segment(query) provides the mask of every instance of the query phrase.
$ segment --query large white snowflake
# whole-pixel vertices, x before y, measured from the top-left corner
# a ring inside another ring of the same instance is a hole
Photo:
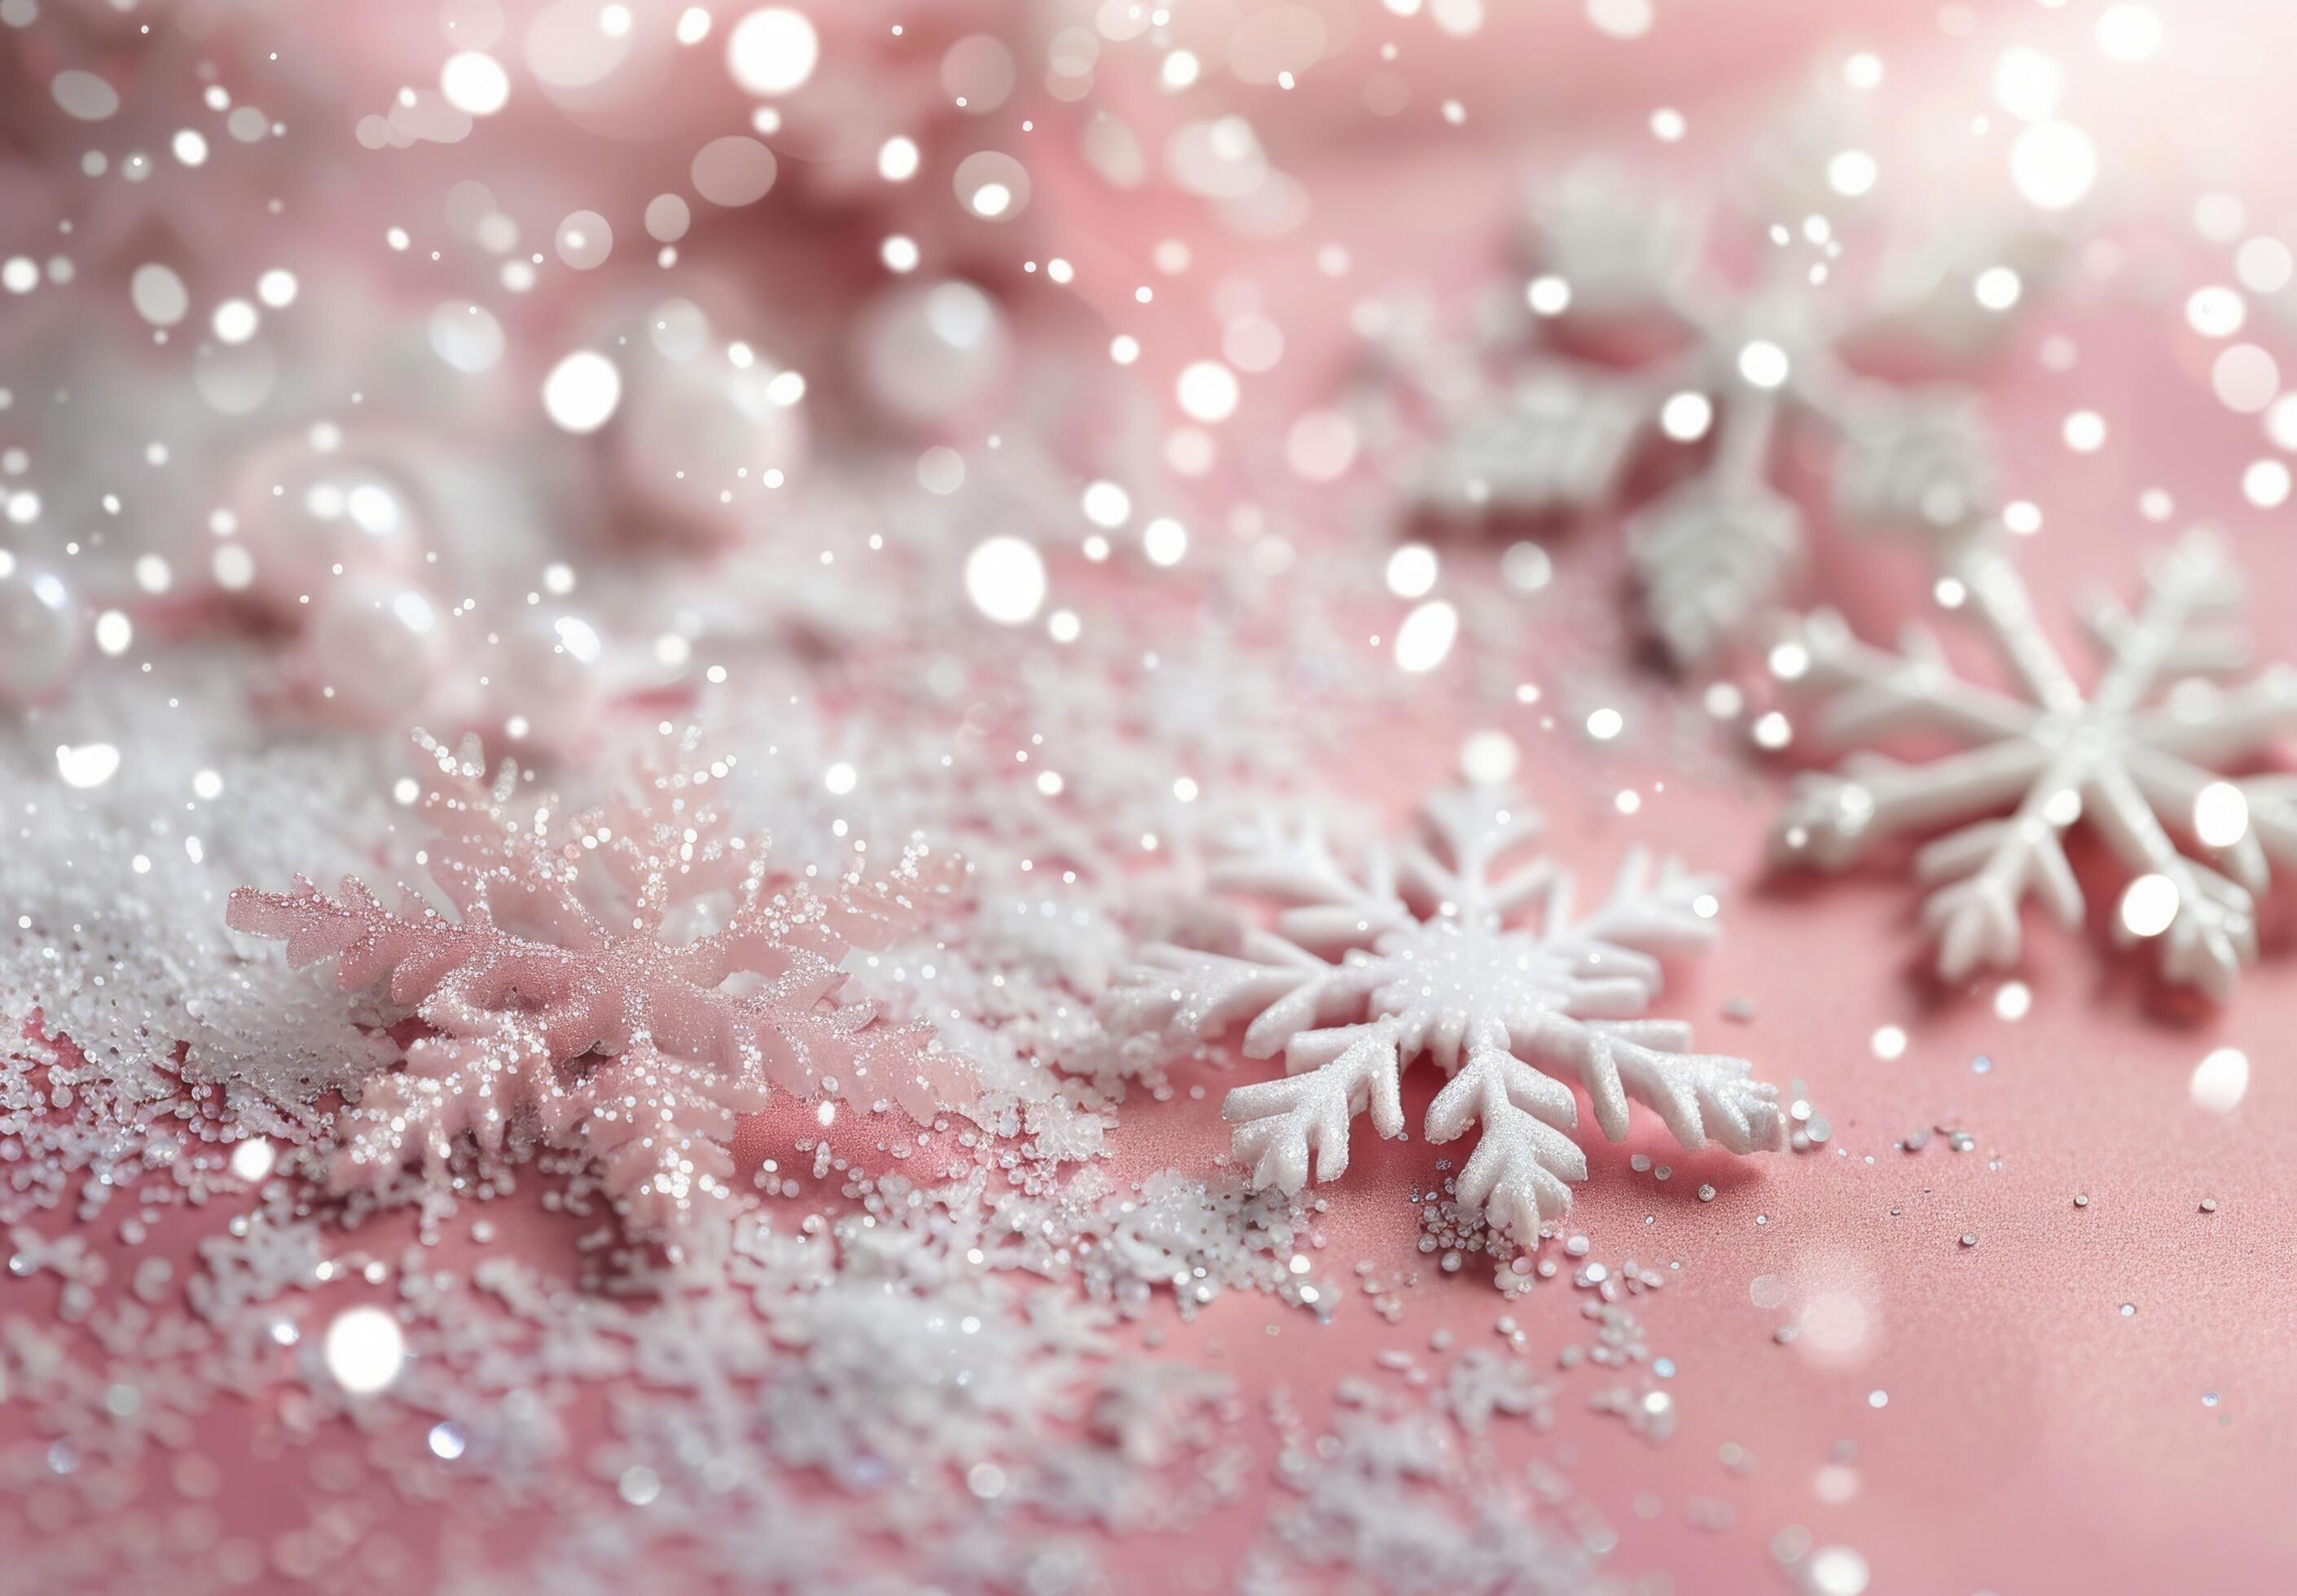
[[[1772,652],[1774,673],[1832,692],[1815,723],[1822,736],[1839,743],[1913,729],[1946,733],[1969,746],[1928,763],[1908,764],[1870,753],[1846,760],[1840,774],[1807,775],[1773,835],[1779,861],[1839,871],[1882,839],[1967,820],[1916,853],[1916,876],[1935,887],[1922,910],[1941,977],[1956,980],[1981,965],[2011,966],[2020,955],[2021,903],[2034,895],[2068,927],[2079,925],[2084,901],[2062,845],[2063,834],[2086,819],[2133,875],[2116,916],[2120,941],[2157,940],[2164,977],[2225,999],[2256,948],[2252,896],[2268,884],[2268,856],[2297,863],[2297,798],[2287,778],[2224,779],[2210,767],[2253,754],[2276,730],[2297,720],[2297,670],[2278,665],[2232,689],[2206,679],[2243,667],[2247,647],[2223,622],[2239,603],[2243,582],[2212,539],[2194,533],[2163,555],[2148,572],[2145,601],[2135,615],[2108,596],[2092,603],[2083,619],[2105,654],[2104,670],[2086,692],[2045,632],[2014,565],[1991,547],[1972,547],[1951,576],[2009,662],[2020,691],[2004,692],[1958,677],[1927,632],[1914,627],[1896,654],[1857,642],[1838,617],[1821,611]],[[2181,850],[2172,829],[2197,845]]]
[[[1273,830],[1214,872],[1217,887],[1282,904],[1273,929],[1247,931],[1233,955],[1164,944],[1149,947],[1104,1002],[1112,1026],[1206,1040],[1245,1021],[1242,1052],[1257,1059],[1284,1053],[1286,1078],[1233,1089],[1224,1104],[1238,1155],[1257,1184],[1297,1192],[1309,1179],[1333,1180],[1346,1169],[1350,1121],[1366,1112],[1381,1136],[1404,1135],[1400,1078],[1416,1058],[1430,1057],[1450,1078],[1426,1116],[1428,1139],[1449,1142],[1479,1123],[1483,1135],[1458,1181],[1458,1196],[1522,1239],[1569,1208],[1568,1182],[1586,1178],[1571,1081],[1586,1089],[1598,1125],[1614,1141],[1626,1135],[1630,1098],[1657,1111],[1683,1146],[1696,1149],[1710,1136],[1737,1153],[1779,1148],[1785,1138],[1774,1088],[1753,1082],[1745,1060],[1692,1053],[1687,1024],[1642,1016],[1661,982],[1659,955],[1702,948],[1716,937],[1714,884],[1679,867],[1630,855],[1609,899],[1584,919],[1572,917],[1569,876],[1544,857],[1518,857],[1540,824],[1535,813],[1493,787],[1437,793],[1422,805],[1426,835],[1394,852],[1376,845],[1354,873],[1340,866],[1316,829]]]
[[[1983,519],[1994,490],[1985,434],[1973,398],[1948,385],[1900,387],[1857,374],[1844,352],[1887,331],[1944,348],[1969,340],[1965,323],[1983,300],[2015,299],[2017,276],[1997,262],[2014,241],[1973,228],[1915,265],[1900,259],[1856,292],[1818,287],[1829,270],[1826,240],[1775,230],[1769,259],[1751,286],[1732,281],[1708,266],[1710,222],[1695,209],[1602,168],[1572,172],[1532,208],[1527,252],[1537,274],[1527,289],[1488,308],[1467,349],[1435,335],[1425,317],[1390,316],[1378,341],[1433,420],[1433,445],[1404,450],[1408,491],[1435,514],[1574,515],[1626,500],[1642,444],[1656,434],[1706,455],[1627,518],[1627,539],[1652,634],[1679,664],[1698,663],[1774,605],[1803,556],[1802,512],[1773,481],[1780,430],[1790,424],[1824,435],[1833,448],[1830,479],[1835,507],[1850,523],[1949,536]],[[1627,325],[1646,358],[1625,366],[1571,357],[1535,328],[1560,321],[1567,335]],[[1494,350],[1519,359],[1528,343],[1532,358],[1507,380],[1488,369]],[[1667,329],[1669,347],[1649,350],[1652,327]]]

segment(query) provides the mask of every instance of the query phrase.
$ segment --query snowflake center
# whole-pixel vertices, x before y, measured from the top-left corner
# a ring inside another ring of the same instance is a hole
[[[2128,719],[2121,712],[2087,703],[2047,715],[2038,724],[2034,740],[2052,751],[2078,755],[2085,764],[2093,765],[2111,756],[2128,738]]]
[[[1560,1007],[1564,995],[1564,973],[1540,939],[1528,931],[1506,929],[1488,922],[1439,918],[1385,934],[1374,944],[1384,978],[1371,996],[1373,1013],[1404,1019],[1416,1038],[1439,1019],[1502,1014],[1530,1008]]]

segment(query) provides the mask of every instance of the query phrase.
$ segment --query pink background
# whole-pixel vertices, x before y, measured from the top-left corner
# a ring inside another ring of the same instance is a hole
[[[2297,1586],[2296,1174],[2285,1150],[2297,1108],[2285,1040],[2297,1020],[2297,950],[2285,891],[2270,906],[2265,955],[2223,1011],[2161,992],[2143,956],[2110,952],[2103,929],[2119,877],[2079,851],[2093,925],[2071,936],[2029,918],[2025,1017],[1997,1016],[1996,976],[1945,990],[1926,975],[1909,882],[1892,860],[1833,882],[1766,883],[1760,843],[1793,761],[1759,760],[1717,727],[1687,761],[1666,728],[1698,719],[1695,687],[1595,661],[1587,691],[1628,710],[1628,735],[1597,749],[1571,726],[1561,697],[1495,712],[1441,681],[1395,720],[1346,739],[1330,781],[1395,818],[1453,766],[1461,733],[1494,723],[1515,735],[1554,850],[1598,883],[1632,843],[1673,848],[1728,876],[1725,944],[1701,967],[1671,973],[1666,1007],[1817,1108],[1833,1130],[1825,1148],[1746,1164],[1683,1154],[1657,1136],[1597,1151],[1567,1230],[1588,1236],[1593,1258],[1661,1269],[1668,1286],[1635,1301],[1681,1419],[1659,1445],[1583,1411],[1584,1376],[1562,1381],[1561,1423],[1527,1449],[1554,1458],[1619,1529],[1621,1572],[1667,1571],[1686,1592],[1778,1588],[1772,1537],[1792,1525],[1865,1558],[1877,1592],[2278,1591]],[[2296,654],[2297,549],[2287,512],[2245,506],[2239,474],[2268,445],[2210,394],[2211,344],[2184,325],[2186,294],[2231,276],[2227,248],[2195,236],[2190,210],[2204,192],[2240,196],[2256,229],[2297,238],[2287,89],[2297,14],[2273,4],[2192,5],[2193,20],[2254,37],[2267,66],[2246,78],[2105,70],[2086,44],[2094,4],[1975,6],[1974,39],[1948,38],[1929,4],[1661,5],[1659,30],[1634,45],[1495,0],[1492,29],[1470,43],[1410,30],[1413,113],[1388,126],[1354,111],[1339,72],[1305,83],[1289,116],[1265,124],[1273,155],[1318,196],[1317,225],[1281,244],[1200,243],[1203,276],[1245,272],[1285,306],[1287,359],[1248,391],[1236,430],[1268,433],[1352,373],[1345,308],[1364,289],[1409,278],[1455,289],[1503,271],[1519,177],[1589,148],[1625,148],[1666,179],[1694,187],[1829,49],[1873,48],[1890,64],[1882,96],[1900,149],[1985,108],[1985,65],[2001,45],[2030,37],[2083,60],[2066,109],[2098,136],[2105,172],[2085,229],[2118,245],[2118,259],[2078,251],[1982,378],[2013,492],[2040,506],[2046,524],[2017,552],[2066,648],[2083,650],[2062,600],[2090,580],[2128,593],[2145,554],[2194,521],[2219,523],[2252,581],[2252,621],[2266,657]],[[1418,1253],[1409,1192],[1433,1175],[1435,1150],[1363,1137],[1346,1179],[1326,1190],[1326,1263],[1420,1276],[1398,1325],[1347,1302],[1333,1324],[1234,1295],[1190,1323],[1152,1317],[1165,1349],[1237,1376],[1249,1405],[1280,1381],[1314,1419],[1335,1382],[1447,1329],[1472,1346],[1511,1314],[1542,1355],[1587,1336],[1562,1279],[1503,1304],[1477,1263],[1448,1279]],[[1057,159],[1036,171],[1038,248],[1079,262],[1084,310],[1130,325],[1125,273],[1187,209],[1169,194],[1120,207],[1067,202]],[[1560,574],[1520,639],[1527,679],[1564,677],[1557,638],[1611,629],[1624,563],[1612,527],[1596,522],[1552,539]],[[288,1501],[302,1522],[309,1458],[262,1456],[268,1404],[218,1419],[201,1448],[228,1466],[227,1532],[265,1540]],[[1196,1067],[1171,1103],[1132,1105],[1114,1140],[1118,1177],[1209,1164],[1226,1143],[1214,1110],[1226,1074]],[[1811,583],[1873,634],[1920,608],[1919,569],[1904,550],[1821,533]],[[1120,1562],[1132,1589],[1215,1586],[1278,1496],[1264,1470],[1202,1533]],[[378,106],[394,78],[397,8],[280,19],[306,51],[375,46],[381,60],[329,60]],[[1211,335],[1205,306],[1172,294],[1142,371],[1157,387]],[[364,199],[453,150],[386,163],[350,144],[348,112],[323,138]],[[2249,1055],[2250,1089],[2231,1114],[2192,1100],[2193,1068],[2220,1046]],[[1848,1351],[1773,1337],[1812,1312],[1865,1327]],[[2086,407],[2105,417],[2109,449],[2078,457],[2058,438],[2064,415]],[[566,1223],[499,1213],[498,1225],[547,1256]],[[1692,136],[1664,151],[1642,128],[1658,104],[1683,110]],[[1356,268],[1335,284],[1309,264],[1323,241],[1347,242]],[[0,1283],[11,1312],[42,1312],[54,1282]],[[2283,352],[2282,306],[2256,305],[2247,336]],[[1933,1126],[1967,1131],[1972,1150],[1897,1145]],[[2147,522],[2136,498],[2157,486],[2177,500],[2168,523]],[[399,1234],[346,1235],[344,1250],[395,1256]],[[2047,369],[2038,350],[2052,334],[2074,341],[2072,369]],[[1878,1058],[1869,1040],[1884,1024],[1905,1028],[1904,1056]],[[1728,1528],[1693,1524],[1695,1498],[1730,1504]],[[396,1528],[419,1547],[437,1516],[408,1510]],[[183,1255],[213,1213],[150,1245]],[[1665,1185],[1627,1165],[1636,1150],[1674,1168]],[[0,1445],[22,1435],[26,1415],[0,1403]],[[1445,94],[1469,108],[1460,130],[1432,115]],[[1367,567],[1366,612],[1394,624]],[[753,1156],[776,1142],[770,1122],[745,1138]],[[1755,1460],[1742,1473],[1719,1460],[1727,1442]],[[414,276],[421,262],[394,256],[377,273]],[[1645,800],[1630,818],[1610,798],[1629,786]]]

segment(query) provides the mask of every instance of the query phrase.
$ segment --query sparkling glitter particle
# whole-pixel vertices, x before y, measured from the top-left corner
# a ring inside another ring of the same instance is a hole
[[[368,1305],[345,1310],[331,1321],[323,1340],[323,1359],[328,1371],[343,1389],[356,1394],[371,1394],[387,1388],[399,1377],[404,1361],[405,1339],[398,1321],[384,1310]]]
[[[1020,625],[1033,618],[1044,602],[1049,584],[1043,561],[1033,546],[1018,537],[1000,534],[977,545],[967,558],[964,573],[965,590],[977,610],[991,620],[1005,625]]]
[[[728,65],[737,85],[746,92],[765,97],[791,94],[811,78],[819,58],[819,39],[812,23],[802,12],[785,7],[769,7],[745,15],[729,33],[727,49]]]
[[[569,433],[582,434],[597,431],[612,417],[622,398],[621,373],[611,360],[597,351],[580,350],[565,357],[552,368],[543,383],[543,407],[552,422]]]

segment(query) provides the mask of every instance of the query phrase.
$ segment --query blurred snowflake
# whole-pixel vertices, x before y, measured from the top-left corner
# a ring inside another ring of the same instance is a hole
[[[1705,455],[1628,517],[1627,538],[1651,631],[1678,664],[1700,664],[1776,602],[1803,555],[1802,513],[1774,480],[1773,461],[1782,425],[1812,427],[1833,444],[1830,483],[1836,509],[1852,524],[1911,531],[1952,547],[1986,524],[1996,496],[1985,432],[1973,398],[1947,384],[1896,385],[1857,374],[1847,352],[1880,340],[1957,354],[2002,322],[2022,279],[2005,259],[2046,264],[2029,237],[1972,226],[1919,258],[1887,260],[1853,290],[1826,289],[1839,249],[1822,218],[1799,234],[1774,226],[1749,283],[1713,266],[1716,225],[1700,210],[1605,167],[1585,166],[1544,191],[1530,208],[1525,253],[1535,276],[1482,307],[1466,342],[1443,336],[1429,309],[1387,308],[1373,339],[1425,422],[1408,422],[1391,397],[1374,432],[1388,440],[1409,495],[1436,516],[1574,516],[1626,501],[1642,446],[1654,433]],[[1494,356],[1517,368],[1512,377],[1495,374]]]
[[[1771,653],[1774,675],[1832,693],[1816,722],[1822,737],[1840,743],[1914,728],[1939,730],[1970,745],[1964,752],[1914,766],[1867,753],[1846,762],[1841,774],[1807,775],[1773,835],[1778,861],[1839,871],[1881,840],[2013,806],[2008,818],[1977,819],[1924,846],[1914,860],[1917,878],[1934,887],[1922,916],[1938,943],[1937,970],[1947,981],[2019,958],[2022,901],[2036,894],[2063,925],[2079,925],[2084,902],[2061,839],[2086,819],[2134,875],[2121,898],[2116,929],[2121,942],[2158,939],[2162,975],[2224,1000],[2257,948],[2252,895],[2268,884],[2268,857],[2297,861],[2297,786],[2287,777],[2224,780],[2209,766],[2252,754],[2275,731],[2297,720],[2297,671],[2282,664],[2229,691],[2202,678],[2242,668],[2249,653],[2243,639],[2217,622],[2238,605],[2243,583],[2213,541],[2194,534],[2161,557],[2148,574],[2145,603],[2135,616],[2108,596],[2094,601],[2083,618],[2105,654],[2105,670],[2086,692],[2045,632],[2017,570],[1997,551],[1973,549],[1958,564],[1949,593],[1964,593],[2011,666],[2021,691],[2006,693],[1960,678],[1927,632],[1913,628],[1896,654],[1858,643],[1836,615],[1819,612]],[[2200,858],[2178,847],[2170,827],[2196,841]]]

